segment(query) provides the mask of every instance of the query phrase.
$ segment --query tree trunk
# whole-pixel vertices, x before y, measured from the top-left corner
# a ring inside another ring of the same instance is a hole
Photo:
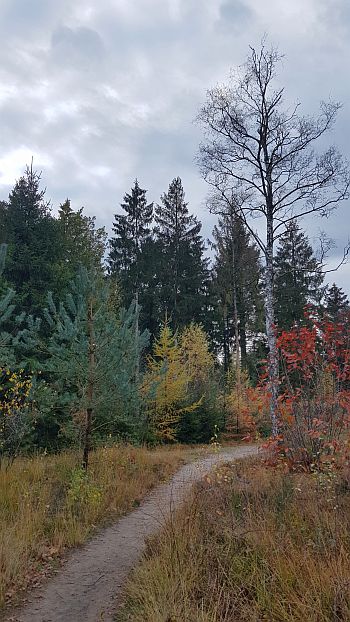
[[[235,363],[236,385],[238,400],[236,418],[236,434],[240,433],[239,432],[240,406],[241,385],[240,350],[239,327],[238,309],[237,300],[236,264],[235,251],[234,224],[232,217],[231,220],[231,228],[232,250],[232,291],[233,313],[234,326],[235,344]]]
[[[93,409],[94,387],[95,350],[93,323],[93,309],[92,302],[90,299],[88,311],[88,336],[89,340],[88,363],[88,375],[87,402],[85,434],[82,467],[86,472],[88,468],[89,455],[91,448],[91,435],[92,427]]]
[[[234,329],[235,341],[235,377],[238,400],[236,416],[236,434],[240,433],[239,432],[240,410],[241,381],[241,370],[240,351],[239,328],[238,310],[237,303],[237,290],[236,286],[235,265],[235,259],[234,242],[232,238],[232,267],[233,271],[232,286],[233,310]]]
[[[245,322],[241,320],[239,330],[241,360],[241,364],[243,368],[246,366],[247,362],[247,337],[246,333]]]
[[[273,254],[273,224],[272,219],[267,222],[266,268],[265,287],[265,304],[266,328],[268,347],[269,352],[268,357],[268,372],[269,388],[271,393],[270,408],[270,412],[273,436],[278,435],[277,403],[278,391],[278,380],[279,374],[277,345],[274,321],[274,277]]]
[[[237,294],[236,279],[235,268],[236,270],[235,261],[235,256],[234,243],[232,239],[232,289],[233,311],[234,328],[235,344],[235,359],[237,379],[238,380],[240,369],[240,350],[239,327],[238,309],[237,302]]]
[[[226,330],[227,350],[227,370],[231,369],[230,368],[231,362],[231,332],[228,313],[228,311],[226,308],[226,313],[225,322]]]
[[[139,293],[137,289],[135,297],[135,310],[136,314],[135,329],[135,391],[138,392],[139,390],[140,368],[139,353]],[[136,410],[136,414],[137,420],[139,415],[139,400],[137,400]]]
[[[227,308],[225,303],[223,310],[223,340],[224,362],[224,369],[225,375],[226,375],[229,369],[229,339],[227,323]]]

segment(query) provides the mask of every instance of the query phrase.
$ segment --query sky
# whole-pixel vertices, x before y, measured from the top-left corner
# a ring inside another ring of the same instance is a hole
[[[181,176],[190,210],[201,218],[205,238],[210,236],[216,218],[204,208],[208,188],[199,174],[195,159],[202,130],[193,122],[208,89],[227,80],[231,69],[243,63],[251,45],[258,46],[263,35],[284,54],[279,80],[285,86],[288,100],[302,102],[301,111],[306,114],[317,113],[320,101],[330,97],[344,104],[330,139],[350,161],[350,0],[172,0],[0,0],[0,107],[1,129],[0,156],[0,199],[6,199],[9,191],[33,156],[34,167],[42,171],[42,179],[54,210],[68,197],[75,209],[84,206],[88,215],[96,215],[98,224],[110,230],[114,215],[123,197],[137,177],[141,186],[148,189],[148,199],[157,202],[174,177]],[[350,236],[350,205],[347,201],[328,219],[313,219],[304,223],[311,240],[315,240],[320,230],[325,230],[335,241],[328,269],[335,267]],[[350,262],[335,273],[329,273],[327,280],[336,281],[350,296]]]

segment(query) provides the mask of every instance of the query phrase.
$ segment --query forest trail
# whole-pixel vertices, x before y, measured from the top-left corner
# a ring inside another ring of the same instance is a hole
[[[7,620],[13,622],[112,622],[116,604],[128,575],[138,562],[145,548],[147,538],[159,530],[172,511],[181,504],[193,483],[197,481],[216,464],[256,454],[257,446],[243,446],[223,449],[219,452],[184,466],[174,475],[169,483],[163,484],[150,493],[138,508],[119,520],[112,526],[105,529],[81,548],[74,551],[58,574],[49,581],[46,586],[32,593],[29,603],[23,608],[12,614]]]

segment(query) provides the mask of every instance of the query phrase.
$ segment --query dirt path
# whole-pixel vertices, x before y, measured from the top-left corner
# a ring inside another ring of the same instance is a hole
[[[255,454],[258,450],[252,446],[227,449],[190,464],[183,466],[173,477],[170,483],[161,485],[148,495],[139,508],[124,517],[112,526],[104,530],[83,547],[73,552],[60,572],[43,588],[34,592],[31,600],[26,607],[7,619],[15,622],[109,622],[113,620],[113,612],[116,600],[128,575],[138,562],[144,550],[147,537],[158,531],[173,509],[180,505],[193,482],[198,481],[214,464]]]

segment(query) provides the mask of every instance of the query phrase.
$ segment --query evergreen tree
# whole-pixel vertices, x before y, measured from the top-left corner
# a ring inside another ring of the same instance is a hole
[[[0,245],[6,243],[8,239],[8,233],[7,216],[8,204],[4,201],[0,201]]]
[[[345,311],[349,310],[349,301],[346,294],[334,282],[326,293],[325,300],[325,308],[326,312],[333,321],[337,321]]]
[[[192,321],[200,322],[203,318],[205,306],[206,287],[208,280],[208,260],[204,258],[204,243],[200,234],[201,224],[194,215],[189,214],[181,179],[177,177],[171,183],[167,192],[161,196],[161,205],[157,205],[155,209],[155,234],[161,260],[158,265],[160,306],[160,311],[163,316],[167,313],[171,319],[172,325],[176,328],[188,324]]]
[[[124,213],[115,215],[115,220],[113,224],[113,236],[109,241],[110,250],[108,259],[110,275],[117,279],[120,285],[124,303],[128,306],[134,298],[141,307],[142,313],[141,324],[148,327],[152,334],[155,329],[154,315],[156,314],[155,303],[154,262],[155,262],[153,242],[151,232],[151,225],[153,217],[153,203],[147,203],[146,190],[140,187],[137,178],[130,193],[125,194],[121,207]]]
[[[11,460],[15,459],[19,452],[25,439],[30,431],[32,410],[31,405],[32,397],[33,379],[28,351],[37,343],[37,335],[40,328],[40,321],[32,318],[25,318],[25,314],[15,315],[15,303],[16,295],[14,289],[8,288],[2,295],[0,292],[0,469],[1,467],[1,459],[5,456]],[[6,244],[0,244],[0,278],[5,266],[6,252]]]
[[[6,236],[4,240],[8,245],[8,253],[4,276],[17,293],[20,309],[29,313],[37,313],[42,309],[48,289],[55,290],[56,280],[56,267],[61,252],[56,220],[51,216],[49,203],[45,201],[45,190],[40,189],[40,174],[34,171],[32,167],[27,167],[25,173],[19,180],[10,194],[8,206],[5,212]]]
[[[59,208],[57,221],[58,233],[60,241],[60,251],[61,256],[56,267],[56,284],[54,292],[57,297],[61,299],[63,298],[70,283],[74,278],[79,270],[80,266],[84,266],[88,269],[96,268],[101,269],[106,246],[107,234],[104,227],[96,228],[95,217],[85,216],[83,208],[74,211],[68,198]]]
[[[72,420],[81,424],[83,431],[83,445],[84,449],[83,466],[87,468],[92,436],[97,434],[101,436],[121,434],[129,430],[129,435],[141,423],[135,419],[138,412],[138,372],[140,355],[146,344],[149,336],[145,333],[139,336],[137,329],[138,308],[133,304],[128,312],[122,312],[118,319],[110,305],[110,291],[100,272],[81,267],[67,295],[65,302],[56,307],[51,294],[48,299],[49,305],[45,315],[52,332],[48,345],[49,359],[46,366],[58,400],[57,408],[61,408],[63,419],[61,426]]]
[[[126,214],[116,214],[113,229],[114,236],[109,241],[110,248],[109,259],[110,272],[119,276],[121,281],[125,297],[131,301],[139,291],[142,280],[144,266],[142,264],[142,251],[145,243],[149,238],[151,234],[150,226],[152,222],[153,212],[153,204],[148,204],[146,198],[146,190],[140,187],[137,178],[131,192],[124,195],[124,202],[120,205]]]
[[[296,221],[291,221],[280,239],[280,244],[276,254],[275,263],[275,298],[276,322],[279,328],[288,329],[294,324],[299,322],[303,319],[305,305],[310,304],[319,305],[324,293],[323,281],[324,277],[321,271],[321,266],[313,254],[313,250],[306,235]]]
[[[13,314],[15,309],[14,300],[15,294],[14,290],[9,288],[9,289],[3,291],[2,296],[0,291],[0,368],[3,368],[13,364],[14,360],[13,343],[13,335],[6,329]],[[0,244],[0,280],[5,266],[6,252],[7,248],[5,244]]]
[[[40,319],[35,319],[31,316],[27,317],[24,311],[16,316],[16,292],[11,288],[6,288],[0,295],[0,367],[10,368],[14,370],[22,368],[27,370],[32,371],[32,366],[28,354],[31,349],[37,346],[37,337],[40,327]],[[0,247],[0,280],[4,270],[6,257],[7,247],[3,243]]]
[[[64,264],[69,266],[70,280],[74,277],[80,265],[82,265],[89,269],[93,267],[100,269],[106,248],[106,242],[107,234],[104,227],[96,228],[96,218],[88,216],[84,214],[84,208],[74,211],[71,206],[70,200],[66,198],[66,201],[60,206],[58,214],[58,223],[62,241],[63,249],[62,255]]]
[[[217,347],[223,351],[225,372],[228,371],[234,350],[237,356],[237,361],[246,364],[247,360],[247,341],[263,330],[262,268],[260,263],[259,252],[241,221],[234,214],[220,217],[218,223],[213,232],[214,246],[216,253],[213,268],[213,284],[217,302],[218,318],[217,324],[221,327],[216,337]]]

